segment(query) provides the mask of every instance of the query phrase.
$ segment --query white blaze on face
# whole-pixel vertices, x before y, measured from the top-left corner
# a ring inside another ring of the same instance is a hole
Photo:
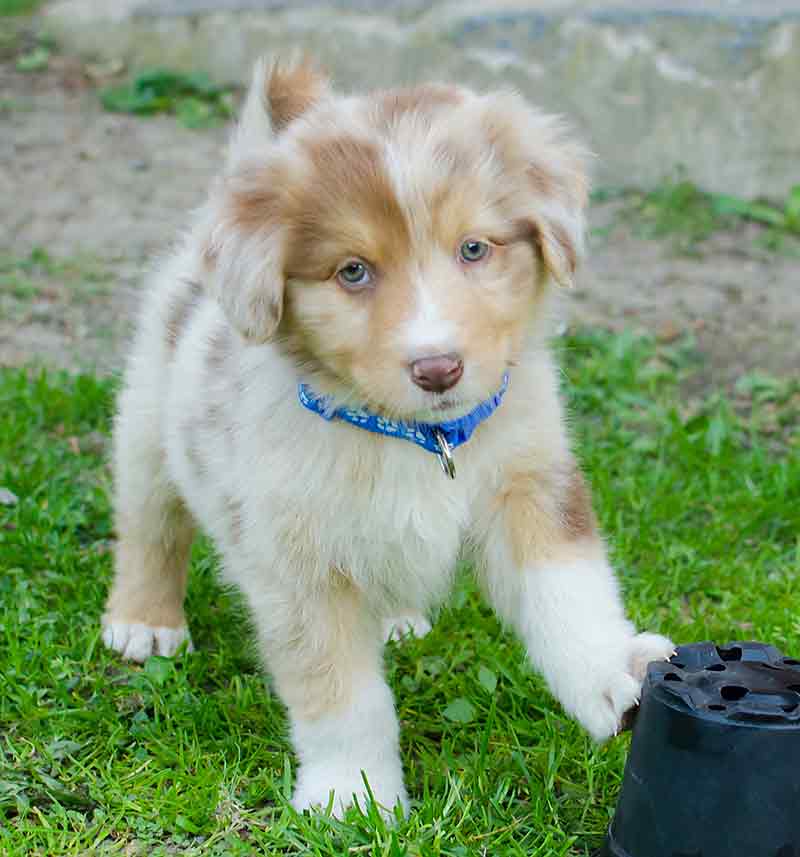
[[[458,351],[457,326],[451,321],[444,317],[437,301],[433,284],[426,284],[421,276],[417,276],[414,291],[415,304],[410,318],[401,328],[401,344],[411,360]]]
[[[436,264],[424,266],[415,265],[409,274],[413,281],[409,290],[413,298],[413,305],[409,311],[409,319],[399,328],[398,345],[411,360],[459,351],[457,325],[447,318],[437,297],[437,276],[447,275],[436,271]],[[409,153],[415,143],[419,149],[425,149],[425,140],[402,139],[388,142],[384,150],[384,161],[398,202],[408,216],[412,243],[411,252],[421,253],[429,260],[433,240],[424,189],[435,185],[435,167],[433,159],[422,156],[412,157]]]

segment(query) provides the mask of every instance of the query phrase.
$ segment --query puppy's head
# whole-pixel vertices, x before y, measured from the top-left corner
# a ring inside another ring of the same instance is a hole
[[[465,412],[495,392],[524,347],[548,280],[570,285],[581,250],[586,186],[583,150],[567,139],[558,121],[535,111],[516,95],[502,92],[483,96],[456,87],[435,85],[350,98],[333,94],[326,79],[304,62],[290,67],[258,67],[230,153],[227,177],[218,202],[216,221],[205,254],[216,291],[232,323],[254,344],[273,339],[297,362],[301,375],[322,391],[400,418],[443,420]]]

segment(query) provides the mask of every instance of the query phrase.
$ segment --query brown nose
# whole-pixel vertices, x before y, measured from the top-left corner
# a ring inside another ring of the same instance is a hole
[[[455,386],[463,374],[463,361],[458,355],[453,353],[424,358],[412,362],[410,367],[412,379],[420,388],[427,391],[441,393]]]

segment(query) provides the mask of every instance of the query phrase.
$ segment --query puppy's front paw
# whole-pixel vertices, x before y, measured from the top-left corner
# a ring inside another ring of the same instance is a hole
[[[337,771],[329,767],[307,767],[301,768],[291,805],[300,812],[307,809],[313,811],[323,810],[327,807],[333,791],[332,815],[340,819],[356,799],[362,810],[366,811],[370,801],[361,773],[353,769]],[[408,801],[402,779],[402,772],[388,771],[382,772],[373,771],[372,775],[368,775],[369,786],[379,810],[388,818],[393,815],[393,810],[399,800],[405,813],[408,807]]]
[[[641,683],[645,677],[648,665],[653,661],[668,660],[675,652],[675,645],[666,637],[652,633],[644,632],[638,634],[632,639],[629,652],[630,668],[633,675]]]
[[[188,641],[187,651],[193,651],[193,645],[186,625],[177,628],[161,627],[154,627],[141,623],[133,623],[103,618],[102,640],[106,646],[120,653],[123,658],[142,663],[151,655],[173,656],[184,642]]]
[[[575,713],[579,721],[596,741],[603,741],[619,731],[624,715],[638,704],[647,666],[652,661],[669,659],[675,648],[671,641],[662,636],[650,633],[642,633],[630,638],[622,648],[621,654],[613,654],[608,661],[598,661],[594,667],[595,680],[591,682],[591,689],[586,699],[578,702]]]
[[[428,634],[432,628],[430,621],[422,613],[409,611],[384,620],[383,633],[385,641],[401,641],[409,636],[420,638]]]

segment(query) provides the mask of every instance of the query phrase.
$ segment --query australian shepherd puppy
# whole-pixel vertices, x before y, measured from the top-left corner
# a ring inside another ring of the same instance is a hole
[[[365,795],[363,771],[380,806],[407,805],[392,695],[382,672],[382,649],[388,634],[429,630],[427,614],[447,596],[460,553],[466,549],[485,597],[524,641],[529,657],[565,709],[598,741],[615,733],[625,712],[636,704],[646,664],[673,652],[667,638],[637,631],[627,618],[581,472],[570,450],[554,366],[547,345],[547,297],[552,283],[570,285],[580,253],[587,191],[584,150],[567,136],[561,124],[508,91],[481,95],[457,86],[431,85],[359,96],[341,95],[306,61],[257,69],[221,176],[178,250],[160,266],[149,289],[124,380],[115,432],[116,573],[103,620],[105,643],[131,660],[172,653],[189,637],[183,610],[190,547],[198,524],[216,540],[227,580],[242,589],[253,613],[263,660],[288,711],[299,766],[292,802],[299,809],[327,804],[332,790],[336,812]]]

